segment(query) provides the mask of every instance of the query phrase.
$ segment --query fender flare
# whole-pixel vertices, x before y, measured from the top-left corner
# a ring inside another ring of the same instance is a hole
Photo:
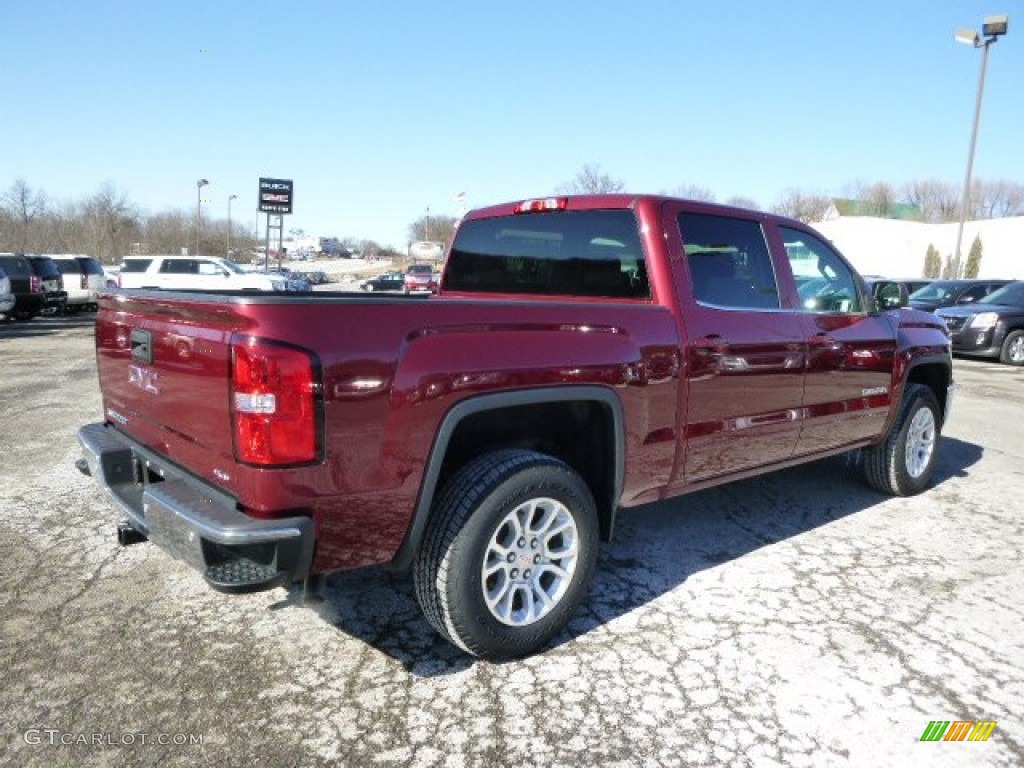
[[[409,528],[389,566],[395,570],[407,570],[412,564],[428,521],[442,466],[452,437],[460,423],[468,417],[485,411],[537,404],[581,401],[596,402],[606,407],[612,417],[614,475],[610,505],[611,515],[609,529],[613,528],[615,512],[624,482],[624,420],[621,401],[610,388],[590,385],[573,385],[484,394],[468,398],[455,404],[442,419],[428,457]]]

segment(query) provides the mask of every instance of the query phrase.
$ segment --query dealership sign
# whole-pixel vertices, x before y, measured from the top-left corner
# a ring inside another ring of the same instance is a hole
[[[293,181],[289,180],[266,178],[261,177],[259,180],[258,207],[259,212],[286,214],[291,214],[293,203]]]

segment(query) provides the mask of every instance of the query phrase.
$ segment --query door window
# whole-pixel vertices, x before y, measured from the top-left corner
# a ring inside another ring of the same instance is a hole
[[[734,309],[776,309],[780,307],[778,287],[767,244],[760,224],[756,221],[708,214],[682,212],[678,220],[695,301],[709,306]]]
[[[863,301],[853,273],[837,253],[822,240],[802,230],[779,227],[800,297],[803,311],[855,314],[863,312]]]

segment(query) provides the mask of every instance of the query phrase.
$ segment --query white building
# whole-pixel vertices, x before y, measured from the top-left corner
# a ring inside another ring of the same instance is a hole
[[[903,278],[922,276],[928,245],[934,245],[943,261],[955,252],[958,222],[936,224],[863,216],[842,216],[833,210],[833,215],[813,226],[836,245],[861,274]],[[978,277],[1024,279],[1024,216],[1008,218],[973,221],[965,223],[961,249],[961,260],[965,263],[975,237],[980,236],[983,249]]]

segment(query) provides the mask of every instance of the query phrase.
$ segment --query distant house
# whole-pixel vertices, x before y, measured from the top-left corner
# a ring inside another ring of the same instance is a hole
[[[892,202],[883,204],[873,201],[839,198],[833,198],[831,205],[825,215],[823,221],[843,217],[869,217],[905,221],[922,221],[924,217],[920,207],[913,204]]]

